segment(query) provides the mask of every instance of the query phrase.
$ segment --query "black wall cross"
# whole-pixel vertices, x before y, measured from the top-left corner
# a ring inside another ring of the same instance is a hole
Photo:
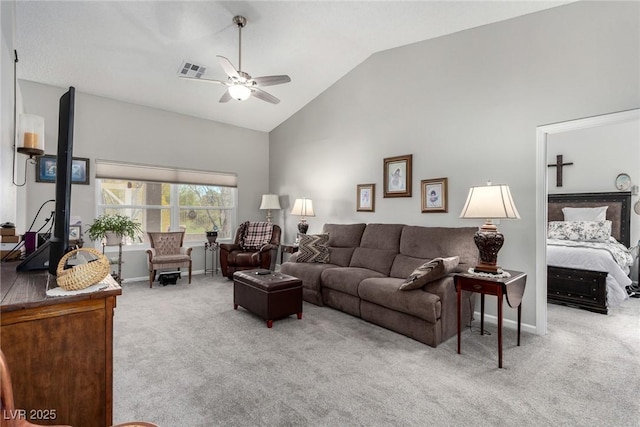
[[[557,183],[556,184],[557,187],[562,187],[563,185],[563,168],[564,166],[573,165],[573,162],[563,163],[563,155],[557,155],[557,157],[556,164],[549,164],[548,167],[555,167],[557,168],[556,179]]]

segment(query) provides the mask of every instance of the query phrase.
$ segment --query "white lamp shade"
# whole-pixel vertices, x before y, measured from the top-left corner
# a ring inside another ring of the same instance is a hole
[[[290,214],[306,217],[314,217],[315,215],[313,207],[312,200],[305,198],[300,199],[296,199],[293,207]]]
[[[276,194],[264,194],[266,195],[262,195],[262,197],[261,204],[259,209],[263,210],[267,209],[276,210],[282,209],[281,208],[279,201],[279,196]]]
[[[243,85],[235,84],[237,85],[230,86],[228,90],[228,91],[232,98],[233,98],[240,101],[248,99],[251,94],[251,90],[247,87]]]
[[[465,204],[460,216],[462,218],[503,219],[519,219],[520,217],[512,198],[508,185],[488,185],[484,186],[471,187]]]

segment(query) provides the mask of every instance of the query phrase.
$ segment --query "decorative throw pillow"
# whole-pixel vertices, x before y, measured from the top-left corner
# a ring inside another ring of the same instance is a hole
[[[562,208],[563,215],[565,221],[602,221],[606,220],[606,212],[609,206],[601,206],[603,207],[585,208],[574,208],[568,207]]]
[[[555,239],[578,241],[589,241],[608,242],[611,235],[612,222],[608,220],[604,221],[551,221],[548,225],[548,238]]]
[[[246,228],[246,232],[244,234],[241,245],[245,250],[260,249],[263,245],[267,244],[271,241],[273,230],[273,224],[266,222],[249,222]]]
[[[411,290],[420,288],[432,281],[437,280],[453,272],[459,263],[459,256],[453,256],[455,257],[440,258],[435,258],[430,261],[426,262],[414,270],[407,278],[399,288],[401,290]]]
[[[297,255],[296,262],[301,263],[329,263],[329,247],[328,249],[329,234],[310,235],[302,234],[300,236],[299,247]]]

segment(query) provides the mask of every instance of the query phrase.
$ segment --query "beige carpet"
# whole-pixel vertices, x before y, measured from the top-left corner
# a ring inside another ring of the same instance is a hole
[[[497,334],[489,324],[490,335],[480,336],[476,330],[463,332],[463,355],[457,355],[455,336],[436,349],[335,310],[305,303],[302,321],[293,316],[276,322],[270,330],[262,320],[242,309],[233,310],[232,283],[222,277],[195,276],[191,285],[181,278],[175,286],[149,288],[146,282],[123,284],[123,295],[118,299],[114,327],[114,424],[133,419],[151,421],[162,427],[231,426],[632,426],[640,426],[640,299],[632,299],[607,316],[549,304],[549,334],[544,337],[523,333],[521,346],[517,348],[515,331],[504,330],[504,369],[497,369]]]

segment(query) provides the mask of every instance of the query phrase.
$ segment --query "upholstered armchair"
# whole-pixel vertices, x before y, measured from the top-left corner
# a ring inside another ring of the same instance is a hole
[[[188,268],[189,275],[187,275],[191,284],[192,268],[191,252],[192,248],[183,248],[184,230],[177,232],[147,232],[150,242],[151,248],[147,250],[148,258],[149,278],[150,288],[155,280],[156,271],[162,269],[173,269]]]
[[[230,244],[221,243],[219,248],[220,260],[220,264],[223,275],[231,279],[233,278],[233,272],[238,271],[260,268],[274,270],[276,261],[278,248],[280,244],[281,230],[278,225],[265,222],[249,222],[247,221],[240,226],[236,232],[234,243]]]

